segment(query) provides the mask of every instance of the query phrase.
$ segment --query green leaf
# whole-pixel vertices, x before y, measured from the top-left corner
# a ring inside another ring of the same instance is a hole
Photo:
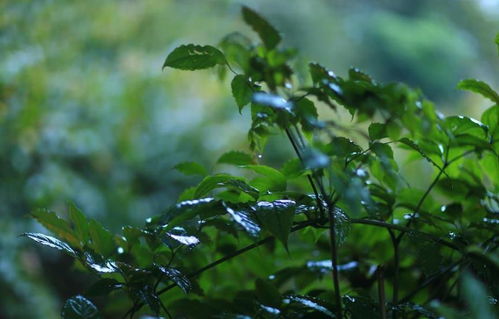
[[[78,295],[71,298],[67,299],[63,307],[61,315],[63,319],[96,319],[100,318],[100,316],[97,308],[91,301],[80,295]]]
[[[251,212],[244,209],[238,208],[232,208],[226,205],[225,206],[226,210],[235,222],[238,224],[249,234],[256,237],[260,232],[260,228],[257,223],[254,222],[251,217]]]
[[[276,237],[284,246],[287,250],[287,241],[292,225],[293,219],[295,212],[295,202],[288,200],[279,200],[272,202],[259,202],[255,208],[257,216],[264,228]]]
[[[262,17],[250,8],[243,6],[242,9],[242,15],[245,22],[247,24],[258,34],[260,38],[268,49],[272,49],[276,47],[279,42],[281,41],[281,37],[276,29],[268,22]]]
[[[336,156],[340,158],[345,158],[354,154],[362,152],[362,150],[359,146],[349,139],[344,137],[333,137],[331,141],[332,142],[327,145],[327,149],[326,153],[331,156]]]
[[[233,32],[222,39],[219,46],[223,51],[229,63],[231,64],[236,63],[246,74],[249,70],[249,64],[251,56],[251,48],[252,44],[250,39],[243,35],[237,32]]]
[[[387,137],[386,126],[385,124],[377,123],[373,123],[369,126],[368,130],[369,136],[371,140],[378,140]]]
[[[402,138],[398,141],[400,142],[419,153],[421,156],[433,165],[439,169],[441,169],[439,165],[428,156],[415,142],[409,139],[404,137],[405,138]]]
[[[43,245],[61,250],[65,252],[74,257],[76,256],[76,252],[66,243],[58,239],[48,235],[46,235],[39,233],[25,233],[21,235],[29,238]]]
[[[276,110],[285,111],[289,113],[291,113],[292,107],[292,103],[287,101],[283,98],[280,96],[272,94],[270,94],[262,92],[257,92],[252,95],[252,101],[257,104],[268,106]]]
[[[228,174],[215,174],[217,175],[208,176],[203,179],[197,187],[193,197],[200,198],[204,196],[214,189],[221,187],[226,186],[228,182],[235,180],[239,180],[243,181],[244,179],[240,177],[236,177]]]
[[[80,242],[68,223],[64,220],[58,217],[54,212],[44,209],[39,209],[34,211],[31,215],[41,224],[48,230],[58,237],[59,237],[68,242],[70,245],[78,247],[80,246]]]
[[[460,82],[459,82],[457,87],[460,89],[467,90],[480,94],[484,97],[489,99],[493,102],[497,104],[499,104],[499,94],[492,89],[489,85],[482,81],[477,80],[473,79],[467,79]]]
[[[90,235],[92,242],[91,247],[99,254],[105,257],[105,258],[110,256],[114,253],[116,248],[113,238],[113,234],[103,227],[100,223],[93,219],[89,220],[89,227]]]
[[[488,296],[486,291],[482,283],[473,277],[469,272],[465,272],[462,277],[462,289],[465,301],[468,305],[472,315],[470,318],[491,319],[496,318],[492,308],[488,302]]]
[[[349,71],[349,78],[350,80],[367,82],[371,84],[374,84],[374,82],[370,76],[368,74],[364,73],[358,69],[356,68],[350,68]]]
[[[306,308],[308,308],[321,313],[326,316],[331,318],[335,318],[334,314],[324,306],[320,305],[318,300],[312,297],[308,296],[299,296],[295,295],[297,296],[288,296],[287,298],[292,302],[297,303]]]
[[[99,280],[95,283],[90,286],[86,291],[85,295],[90,296],[104,296],[108,295],[113,291],[122,288],[124,285],[116,280],[114,279],[108,278],[104,278]]]
[[[182,45],[173,50],[167,57],[162,68],[169,67],[184,70],[196,70],[209,68],[217,65],[224,65],[226,61],[223,53],[214,47],[208,45],[204,46],[190,44],[186,45]]]
[[[76,235],[82,244],[83,247],[88,241],[90,237],[89,234],[88,221],[85,216],[74,203],[69,203],[69,218],[72,223],[75,230]]]
[[[240,113],[243,107],[251,102],[252,94],[253,94],[252,85],[248,78],[244,75],[239,74],[234,77],[231,83],[232,94],[239,108]]]
[[[275,307],[276,308],[280,307],[282,299],[280,294],[276,287],[269,281],[258,278],[255,283],[255,292],[259,302],[267,306]]]
[[[494,105],[488,109],[482,114],[481,118],[481,122],[488,126],[489,127],[489,131],[492,137],[496,136],[496,131],[499,131],[499,105]]]
[[[192,200],[181,202],[177,204],[166,212],[163,217],[166,224],[162,230],[166,232],[170,230],[184,222],[189,221],[196,217],[198,217],[202,219],[226,213],[225,212],[220,203],[212,198],[201,198],[203,199]]]
[[[217,163],[235,165],[249,165],[254,164],[254,161],[252,156],[251,155],[244,152],[238,151],[229,151],[231,152],[224,153],[217,161]]]
[[[285,191],[287,184],[286,177],[279,171],[271,167],[263,165],[246,165],[242,167],[253,171],[263,176],[263,178],[256,178],[252,180],[250,184],[261,192],[266,191]]]
[[[173,268],[161,267],[161,266],[157,268],[168,278],[168,279],[172,281],[186,293],[188,293],[191,289],[191,283],[189,279],[177,269]]]
[[[183,162],[174,166],[175,169],[179,171],[185,175],[195,175],[206,176],[208,173],[205,167],[198,163],[194,162]]]
[[[314,104],[310,99],[302,98],[295,102],[294,111],[298,118],[301,124],[304,131],[312,131],[315,126],[317,121],[318,115],[316,108]]]

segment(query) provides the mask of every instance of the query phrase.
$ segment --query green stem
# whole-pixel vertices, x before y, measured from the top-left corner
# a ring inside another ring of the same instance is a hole
[[[399,249],[399,243],[396,239],[396,237],[392,229],[388,229],[389,234],[391,239],[394,251],[394,264],[395,272],[393,281],[393,285],[392,304],[395,305],[398,303],[399,281],[400,262]],[[392,319],[396,319],[397,317],[395,310],[392,313]]]
[[[386,316],[386,307],[384,283],[384,270],[383,265],[379,266],[377,270],[378,288],[378,295],[380,315],[382,319],[387,319]]]

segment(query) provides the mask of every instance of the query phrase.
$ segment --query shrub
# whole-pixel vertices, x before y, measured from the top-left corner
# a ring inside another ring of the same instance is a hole
[[[248,135],[251,152],[233,151],[221,155],[213,172],[196,162],[179,163],[176,167],[183,174],[201,176],[200,184],[184,191],[175,206],[146,221],[143,227],[124,226],[121,234],[113,234],[96,221],[88,218],[73,204],[69,205],[66,220],[47,210],[37,210],[31,215],[57,237],[36,233],[23,234],[38,243],[58,249],[73,257],[77,266],[95,274],[99,279],[82,294],[67,300],[62,311],[63,318],[99,318],[99,312],[92,299],[98,304],[111,299],[104,311],[113,312],[113,307],[123,310],[124,318],[147,312],[172,318],[389,318],[493,318],[497,311],[499,257],[497,253],[497,230],[499,207],[499,95],[485,83],[472,79],[461,81],[457,87],[478,93],[495,103],[481,116],[481,122],[465,116],[444,116],[418,91],[399,83],[382,84],[357,69],[351,69],[345,79],[317,63],[309,63],[308,74],[296,74],[291,63],[298,52],[280,47],[281,36],[271,24],[251,9],[242,7],[243,20],[260,36],[261,43],[257,45],[240,33],[228,34],[217,47],[189,44],[178,47],[167,56],[163,67],[185,70],[196,70],[218,67],[222,78],[232,71],[231,90],[239,110],[250,107],[251,125]],[[270,135],[285,134],[296,155],[278,168],[263,165],[260,156]],[[401,169],[404,159],[415,161],[419,171],[414,176]]]

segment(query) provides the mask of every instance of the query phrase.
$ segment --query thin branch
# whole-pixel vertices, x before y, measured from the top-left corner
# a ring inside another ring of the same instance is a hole
[[[380,317],[383,319],[387,319],[386,316],[386,307],[384,283],[384,270],[383,265],[379,266],[376,272],[377,273],[378,285],[378,297],[379,303]]]
[[[387,230],[388,230],[392,243],[394,251],[394,264],[395,272],[393,281],[393,285],[392,304],[395,305],[398,303],[399,281],[400,264],[399,247],[399,243],[396,239],[396,238],[395,234],[393,230],[388,228]],[[394,310],[392,313],[392,319],[396,319],[397,317],[396,313]]]

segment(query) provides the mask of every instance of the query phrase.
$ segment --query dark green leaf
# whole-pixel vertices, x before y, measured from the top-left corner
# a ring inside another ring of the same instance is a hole
[[[244,108],[243,107],[251,102],[253,92],[251,83],[247,77],[239,74],[234,77],[231,83],[232,94],[235,99],[240,111]]]
[[[208,173],[205,167],[198,163],[194,162],[183,162],[174,166],[175,169],[186,175],[195,175],[206,176]]]
[[[275,286],[269,281],[258,278],[255,283],[255,290],[258,301],[267,306],[276,307],[280,307],[282,298],[279,292]]]
[[[369,126],[368,130],[370,139],[373,140],[378,140],[387,137],[386,126],[385,124],[377,123],[373,123]]]
[[[300,122],[304,131],[310,131],[316,126],[318,114],[316,108],[314,104],[310,99],[302,98],[295,102],[294,109],[295,114],[297,115]]]
[[[371,84],[375,83],[374,82],[370,76],[356,68],[353,68],[349,69],[349,78],[350,80],[367,82]]]
[[[488,302],[488,295],[482,283],[472,276],[470,273],[467,272],[462,275],[462,287],[464,299],[468,305],[472,315],[472,318],[488,319],[492,319],[496,318],[496,317],[492,308]]]
[[[123,287],[123,284],[114,279],[108,278],[103,278],[98,281],[91,286],[86,291],[85,295],[90,296],[105,296],[109,294],[111,292],[115,290],[119,289]]]
[[[197,217],[202,219],[207,218],[221,214],[225,213],[220,203],[212,198],[201,198],[203,199],[192,200],[181,202],[176,205],[170,209],[165,213],[163,217],[166,224],[163,230],[166,232],[173,228],[178,226],[183,223],[191,220]]]
[[[472,91],[479,94],[497,104],[499,104],[499,94],[492,89],[489,85],[482,81],[477,80],[473,79],[467,79],[458,83],[458,88],[460,89]]]
[[[363,150],[359,146],[349,139],[344,137],[333,137],[330,143],[327,147],[327,154],[333,156],[337,156],[341,158],[345,158],[361,152]]]
[[[190,280],[177,269],[174,268],[158,267],[158,269],[179,287],[186,293],[188,293],[189,292],[191,288],[191,284]]]
[[[251,218],[251,213],[247,210],[240,208],[232,208],[226,205],[225,206],[227,211],[234,221],[238,224],[247,232],[252,236],[257,236],[260,232],[260,228],[256,222]]]
[[[32,213],[32,216],[41,224],[55,235],[63,239],[73,246],[79,246],[80,242],[73,232],[69,224],[64,220],[58,217],[54,212],[44,209],[38,209]]]
[[[75,233],[82,244],[83,247],[90,238],[89,235],[88,221],[85,216],[74,203],[69,203],[69,218],[72,223],[75,230]]]
[[[489,127],[489,131],[490,131],[492,137],[494,137],[499,130],[499,105],[494,105],[488,109],[482,114],[481,121],[482,122]]]
[[[196,70],[209,68],[217,65],[222,65],[226,63],[223,53],[214,47],[210,46],[203,46],[191,44],[180,46],[173,50],[167,57],[162,68],[169,67],[184,70]]]
[[[100,316],[97,308],[91,301],[80,295],[71,298],[66,301],[63,307],[61,315],[63,319],[95,319],[100,318]]]
[[[245,22],[258,34],[260,38],[268,49],[274,49],[277,45],[281,41],[281,37],[276,29],[268,22],[262,17],[250,8],[243,6],[242,11],[242,15]]]
[[[61,250],[65,252],[66,252],[72,256],[76,256],[76,254],[74,250],[66,243],[55,238],[54,237],[38,233],[24,233],[23,236],[25,236],[43,245]]]
[[[264,228],[274,235],[277,239],[281,241],[287,249],[287,241],[291,228],[295,211],[295,202],[288,200],[278,200],[273,202],[259,202],[255,208],[257,217],[261,222]]]
[[[239,151],[232,151],[225,153],[218,159],[217,163],[229,164],[234,165],[247,165],[254,164],[254,162],[253,157],[249,154]]]
[[[113,238],[113,234],[103,227],[100,223],[95,220],[91,219],[89,222],[89,227],[90,235],[92,242],[91,247],[98,253],[105,257],[111,256],[115,251],[116,247]]]
[[[292,302],[301,304],[304,307],[321,313],[331,318],[335,318],[334,314],[324,306],[320,305],[318,300],[312,297],[308,296],[299,296],[295,295],[297,296],[288,296],[287,298],[291,300]]]

